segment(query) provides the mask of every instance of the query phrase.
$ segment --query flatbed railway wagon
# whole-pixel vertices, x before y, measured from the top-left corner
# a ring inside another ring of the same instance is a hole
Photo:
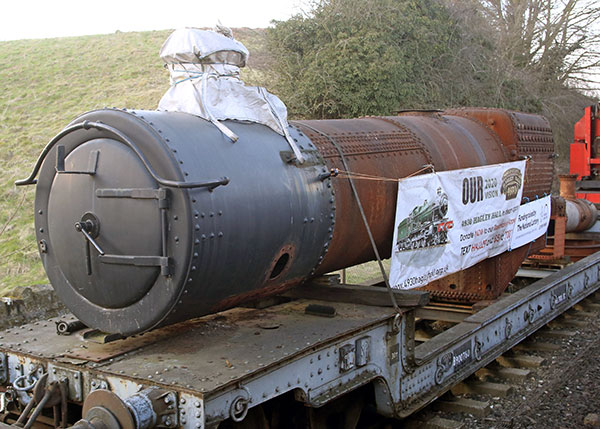
[[[476,314],[462,315],[427,305],[426,293],[397,293],[402,310],[399,314],[388,304],[386,291],[372,287],[308,285],[303,292],[292,293],[293,299],[264,308],[236,308],[116,341],[80,331],[67,335],[56,334],[56,319],[24,325],[0,333],[1,428],[13,429],[17,420],[28,427],[67,426],[114,429],[184,428],[235,427],[354,427],[369,408],[382,415],[402,419],[429,404],[461,380],[487,364],[600,287],[600,252],[502,298]],[[457,324],[420,345],[415,342],[415,319],[453,320]]]

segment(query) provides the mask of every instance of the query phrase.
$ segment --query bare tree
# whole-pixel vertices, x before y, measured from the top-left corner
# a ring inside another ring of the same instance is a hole
[[[567,84],[572,87],[583,88],[594,82],[592,76],[600,70],[600,4],[593,0],[480,0],[483,12],[496,32],[497,46],[501,55],[516,67],[529,72],[535,72],[544,82],[553,81],[562,85]]]

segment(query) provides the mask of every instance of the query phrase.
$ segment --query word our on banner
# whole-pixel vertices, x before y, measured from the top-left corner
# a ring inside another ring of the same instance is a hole
[[[550,220],[551,212],[551,199],[549,195],[540,199],[535,200],[520,206],[515,226],[511,240],[510,249],[515,249],[531,242],[543,235],[547,231]]]
[[[399,181],[390,275],[390,283],[394,288],[407,289],[423,286],[432,281],[474,265],[482,260],[499,254],[509,249],[521,202],[526,161],[517,161],[508,163],[441,172],[407,178]]]

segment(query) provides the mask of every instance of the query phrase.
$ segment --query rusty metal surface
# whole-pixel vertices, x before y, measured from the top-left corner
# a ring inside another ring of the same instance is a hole
[[[344,170],[341,157],[330,139],[333,139],[342,150],[352,172],[367,174],[392,178],[403,177],[414,172],[432,161],[430,156],[411,131],[379,118],[364,118],[350,120],[304,121],[293,123],[308,136],[324,158],[328,168],[337,168]],[[317,275],[373,259],[374,255],[362,220],[348,180],[333,178],[332,183],[336,201],[335,224],[328,253],[318,268]],[[377,245],[384,257],[389,256],[395,211],[394,207],[397,193],[397,184],[393,182],[356,180],[356,187]]]
[[[556,261],[562,259],[565,255],[566,223],[566,202],[564,198],[560,197],[552,197],[551,214],[552,212],[548,238],[544,248],[540,249],[538,253],[529,255],[529,259],[534,260]]]
[[[573,199],[577,198],[576,193],[576,187],[577,175],[567,174],[561,174],[563,175],[558,175],[560,187],[560,197],[567,199]]]
[[[600,237],[590,237],[584,233],[570,233],[566,234],[563,229],[562,235],[555,234],[555,236],[549,238],[547,246],[538,254],[529,256],[531,260],[554,262],[566,260],[570,262],[576,262],[600,250]]]
[[[541,117],[493,109],[473,109],[443,112],[405,112],[393,117],[370,117],[358,119],[293,122],[289,132],[307,157],[304,164],[293,163],[286,139],[256,124],[228,123],[241,138],[235,146],[222,145],[222,134],[208,122],[191,116],[169,112],[106,110],[86,113],[75,121],[89,120],[110,125],[136,144],[163,176],[198,183],[214,177],[228,176],[229,185],[213,189],[168,190],[169,199],[151,203],[133,197],[139,190],[161,191],[139,161],[140,180],[130,185],[122,167],[133,154],[104,129],[80,129],[60,139],[66,162],[84,161],[101,149],[103,154],[93,177],[64,177],[58,182],[54,151],[41,167],[36,202],[36,229],[43,262],[60,299],[87,325],[109,333],[131,335],[235,306],[243,302],[279,293],[314,276],[375,259],[354,195],[347,179],[327,177],[327,168],[345,169],[344,158],[350,172],[382,177],[390,181],[356,180],[356,187],[382,258],[390,255],[397,191],[396,179],[416,173],[429,164],[439,171],[492,164],[531,156],[525,180],[525,195],[541,195],[551,188],[553,143],[547,121]],[[102,226],[97,242],[106,248],[128,248],[116,253],[114,261],[138,261],[134,264],[106,264],[97,256],[87,255],[81,234],[73,228],[73,221],[92,213]],[[485,278],[493,261],[465,273],[464,287],[480,288],[490,283]],[[154,261],[161,248],[160,265],[143,265],[146,250]],[[138,224],[150,225],[145,219],[152,218],[156,227],[138,228]],[[81,350],[73,355],[88,359]],[[96,188],[106,191],[97,196]]]
[[[594,204],[586,200],[576,198],[575,194],[576,180],[576,175],[559,175],[560,183],[560,197],[555,196],[551,197],[551,222],[548,239],[545,247],[540,249],[539,253],[528,256],[533,261],[559,261],[565,258],[571,261],[577,261],[597,251],[600,247],[600,234],[582,232],[594,225],[598,216],[597,208]]]
[[[594,204],[584,199],[566,199],[566,211],[567,217],[566,232],[582,232],[590,228],[595,224],[598,217],[598,212]]]
[[[550,194],[552,188],[554,159],[554,142],[551,128],[547,120],[542,116],[499,109],[477,108],[464,108],[462,109],[453,109],[446,112],[451,115],[468,117],[478,121],[492,131],[497,134],[508,151],[510,156],[510,161],[530,157],[527,168],[524,184],[523,196],[532,199]]]
[[[91,409],[95,407],[102,407],[111,412],[117,420],[121,429],[136,429],[136,423],[133,418],[124,401],[112,392],[100,389],[92,392],[87,397],[82,409],[82,417],[86,417]]]
[[[283,365],[289,360],[319,344],[340,341],[348,335],[389,318],[393,313],[392,309],[351,304],[333,303],[310,300],[298,300],[261,310],[238,308],[173,325],[127,339],[103,345],[84,341],[79,335],[59,336],[55,334],[54,320],[39,324],[25,325],[21,328],[0,332],[0,350],[19,352],[34,357],[72,362],[69,356],[78,355],[75,351],[82,349],[81,357],[88,355],[90,359],[77,361],[81,367],[91,368],[103,376],[127,377],[160,386],[176,386],[185,390],[191,390],[208,394],[259,372]],[[310,303],[320,303],[335,307],[337,315],[333,318],[305,315],[305,308]]]
[[[495,299],[502,294],[515,275],[519,267],[528,254],[536,251],[544,245],[543,237],[529,246],[525,246],[483,261],[467,269],[432,282],[422,289],[429,291],[432,297],[442,300],[456,302],[472,302]]]
[[[347,162],[350,172],[394,179],[402,178],[415,173],[427,164],[433,165],[436,171],[441,171],[499,163],[530,157],[525,178],[524,195],[534,198],[551,192],[554,147],[551,131],[546,120],[542,117],[494,109],[460,109],[443,112],[403,112],[395,117],[371,117],[349,120],[298,121],[293,124],[310,138],[323,157],[329,168],[344,169],[338,146]],[[371,260],[375,257],[348,180],[343,178],[331,179],[336,199],[335,227],[328,252],[316,273],[324,273]],[[504,291],[527,251],[519,250],[492,258],[464,271],[434,282],[426,288],[436,296],[446,299],[471,302],[483,299],[494,299]],[[394,216],[397,194],[397,184],[392,181],[376,181],[355,179],[355,184],[381,256],[385,258],[390,256]]]
[[[591,202],[584,199],[577,198],[576,193],[576,185],[577,175],[564,174],[559,176],[560,184],[560,197],[564,199],[564,204],[566,219],[566,232],[579,232],[584,231],[593,226],[597,219],[598,213],[596,206]]]
[[[351,172],[393,179],[402,178],[415,173],[425,165],[431,164],[439,171],[505,162],[508,156],[499,139],[478,122],[467,118],[447,116],[436,112],[406,113],[396,117],[371,117],[349,120],[298,121],[294,122],[310,139],[320,152],[329,168],[343,169],[341,156],[333,143],[337,144],[343,153]],[[348,181],[340,178],[332,180],[336,201],[336,211],[334,233],[327,254],[316,273],[324,273],[374,259],[374,255]],[[389,257],[391,250],[391,241],[395,211],[389,209],[396,206],[397,183],[389,181],[354,180],[370,226],[382,257]]]

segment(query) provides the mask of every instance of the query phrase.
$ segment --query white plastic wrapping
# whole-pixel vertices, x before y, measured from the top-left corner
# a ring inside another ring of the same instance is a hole
[[[186,112],[211,121],[211,116],[217,120],[233,119],[260,123],[269,127],[280,134],[286,135],[277,115],[283,120],[283,125],[287,127],[287,109],[279,98],[267,92],[264,88],[247,86],[239,79],[239,68],[233,65],[221,64],[202,64],[182,63],[167,65],[171,75],[171,86],[159,103],[158,110]]]
[[[221,63],[234,65],[240,67],[244,67],[248,58],[249,53],[243,44],[220,33],[192,28],[185,28],[174,31],[168,38],[163,45],[160,52],[160,56],[167,64],[190,63]]]
[[[185,112],[210,120],[234,142],[238,137],[218,121],[230,119],[260,123],[269,127],[287,138],[298,159],[302,162],[302,156],[288,133],[287,108],[281,100],[261,87],[246,86],[239,78],[240,68],[245,66],[249,53],[243,44],[222,34],[213,31],[185,28],[172,33],[161,48],[160,55],[165,62],[170,73],[171,86],[159,102],[158,110]]]

